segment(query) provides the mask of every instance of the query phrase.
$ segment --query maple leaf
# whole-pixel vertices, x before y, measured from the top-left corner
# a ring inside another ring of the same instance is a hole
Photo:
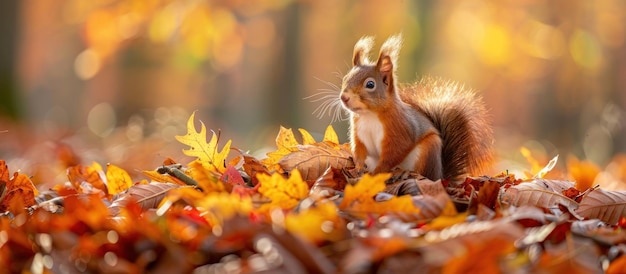
[[[299,145],[291,129],[288,129],[281,126],[278,136],[276,138],[276,144],[278,149],[275,151],[267,153],[268,157],[260,161],[271,171],[276,171],[281,169],[278,163],[282,158],[290,153],[298,150],[297,146]],[[306,139],[310,139],[307,136]]]
[[[220,152],[218,149],[218,136],[213,132],[211,139],[207,144],[206,137],[207,131],[204,123],[200,120],[201,127],[199,133],[197,130],[194,123],[195,119],[195,111],[190,117],[187,124],[188,131],[186,135],[180,136],[175,136],[176,140],[190,147],[189,149],[183,149],[183,153],[188,156],[197,157],[198,159],[206,169],[222,173],[226,170],[225,163],[229,153],[231,144],[231,140],[228,140]]]
[[[287,179],[277,173],[272,174],[271,176],[266,174],[259,174],[257,175],[260,185],[258,192],[272,201],[268,204],[262,205],[259,211],[264,212],[272,208],[291,209],[295,207],[300,201],[308,196],[308,191],[309,191],[307,183],[303,181],[301,176],[298,170],[294,170],[289,178]]]

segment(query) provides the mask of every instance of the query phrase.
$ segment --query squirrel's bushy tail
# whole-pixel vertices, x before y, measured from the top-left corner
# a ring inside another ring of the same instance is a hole
[[[493,134],[486,109],[481,97],[474,92],[456,83],[430,77],[426,77],[411,85],[401,87],[400,95],[402,100],[423,112],[440,132],[443,144],[442,153],[443,179],[458,179],[463,175],[481,175],[492,162],[492,152]]]

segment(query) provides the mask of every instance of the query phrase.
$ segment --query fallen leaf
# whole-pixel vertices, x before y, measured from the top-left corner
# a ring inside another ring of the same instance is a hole
[[[187,172],[188,172],[189,176],[195,180],[200,188],[207,192],[217,192],[226,191],[226,188],[223,182],[218,179],[222,176],[211,169],[207,169],[205,165],[201,161],[197,160],[188,164],[189,168]]]
[[[103,179],[102,168],[97,162],[93,162],[91,166],[87,166],[79,165],[67,168],[67,177],[74,187],[76,189],[82,192],[83,182],[86,182],[97,189],[101,190],[105,195],[109,194],[108,188]]]
[[[208,170],[215,171],[222,173],[225,171],[225,162],[230,151],[231,140],[227,141],[221,151],[218,150],[218,143],[219,139],[217,135],[213,132],[211,139],[207,144],[206,139],[207,131],[204,122],[200,121],[201,127],[199,133],[195,127],[195,111],[188,120],[187,125],[188,131],[186,135],[180,136],[175,136],[176,140],[183,144],[188,145],[190,149],[184,149],[183,153],[188,156],[196,157]]]
[[[333,144],[339,144],[339,140],[337,135],[332,126],[330,124],[326,129],[323,140],[323,142],[329,142]]]
[[[266,212],[273,208],[290,209],[294,208],[300,201],[308,196],[308,185],[303,181],[301,176],[297,169],[292,171],[291,175],[287,179],[277,173],[272,174],[271,176],[266,174],[258,174],[258,178],[260,186],[258,192],[272,201],[268,204],[261,205],[260,211]]]
[[[330,167],[335,169],[350,168],[355,166],[352,160],[352,154],[349,149],[345,148],[337,149],[335,145],[324,142],[311,145],[297,145],[298,150],[290,153],[280,159],[278,163],[282,169],[289,172],[295,169],[298,169],[302,175],[304,180],[308,182],[311,186],[314,181],[318,178]]]
[[[531,205],[546,208],[555,208],[562,204],[572,210],[578,208],[578,203],[562,194],[563,191],[573,186],[571,182],[540,179],[536,179],[530,182],[522,183],[518,185],[512,186],[506,190],[502,198],[502,200],[514,206]]]
[[[121,208],[125,206],[131,201],[139,204],[144,209],[157,208],[159,204],[163,199],[169,190],[181,187],[180,185],[168,183],[152,183],[148,184],[140,184],[132,186],[124,192],[114,196],[113,200],[109,208],[111,215],[115,216],[119,213]]]
[[[578,208],[575,212],[584,217],[591,219],[599,219],[609,224],[616,225],[620,217],[626,215],[626,191],[606,191],[602,189],[596,189],[583,196],[583,197]]]
[[[280,170],[280,166],[278,163],[282,158],[290,153],[298,150],[297,146],[299,145],[291,129],[287,129],[281,126],[279,133],[276,139],[277,150],[272,152],[267,153],[268,157],[260,161],[271,171],[275,171]]]
[[[345,237],[345,221],[338,215],[336,206],[333,202],[327,201],[318,203],[296,213],[289,214],[285,216],[285,226],[287,230],[301,237],[309,242],[316,244],[321,243],[324,241],[337,241]]]
[[[119,167],[112,164],[107,164],[106,176],[107,180],[107,184],[108,194],[114,195],[124,191],[130,188],[134,184],[129,174],[123,169]]]

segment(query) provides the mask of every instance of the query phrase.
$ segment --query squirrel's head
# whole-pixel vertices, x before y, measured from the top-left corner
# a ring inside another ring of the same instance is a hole
[[[343,78],[340,97],[344,107],[353,112],[360,113],[367,111],[372,111],[383,110],[387,105],[395,103],[398,98],[396,91],[395,71],[397,66],[398,55],[402,42],[402,37],[400,33],[387,39],[383,44],[380,50],[379,56],[377,62],[371,62],[368,57],[374,41],[373,37],[369,36],[361,38],[355,45],[353,56],[353,67]]]

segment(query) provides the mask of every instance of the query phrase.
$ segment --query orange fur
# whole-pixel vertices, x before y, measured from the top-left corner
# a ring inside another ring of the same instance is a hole
[[[418,82],[398,88],[395,74],[398,56],[402,41],[400,36],[396,35],[384,42],[377,62],[370,62],[367,56],[374,39],[366,36],[355,45],[352,70],[343,78],[341,97],[344,107],[351,111],[351,142],[357,167],[363,167],[369,163],[368,170],[374,173],[388,172],[397,167],[402,167],[411,169],[431,179],[448,178],[455,179],[464,174],[480,172],[490,163],[492,134],[487,117],[487,113],[481,99],[475,93],[456,84],[431,78],[425,78]]]

